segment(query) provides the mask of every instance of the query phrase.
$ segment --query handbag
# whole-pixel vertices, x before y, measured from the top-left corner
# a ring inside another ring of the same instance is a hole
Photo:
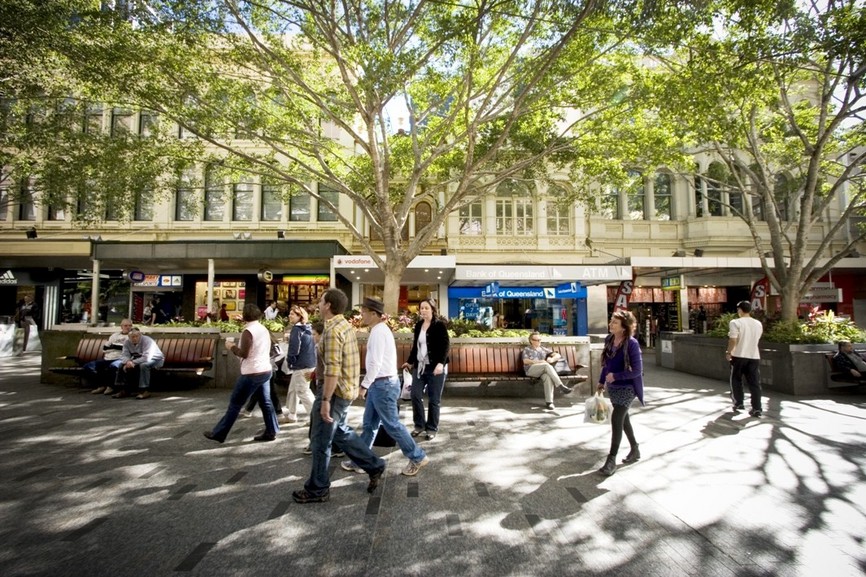
[[[612,405],[609,399],[605,398],[600,392],[597,392],[586,400],[585,405],[584,422],[600,424],[605,424],[610,422],[612,411]]]
[[[400,400],[411,400],[411,390],[413,379],[411,372],[407,369],[403,369],[402,374],[403,381],[400,396]]]

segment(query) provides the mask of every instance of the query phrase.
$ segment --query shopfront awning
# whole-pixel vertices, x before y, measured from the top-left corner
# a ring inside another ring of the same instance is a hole
[[[583,286],[615,282],[632,279],[632,267],[623,265],[457,265],[454,285],[463,286],[484,286],[492,282],[497,282],[502,286],[521,286],[529,284],[538,285],[557,285],[569,282],[578,282]]]
[[[409,264],[401,280],[402,285],[422,285],[449,284],[453,280],[456,263],[456,257],[445,255],[422,255],[413,259]],[[339,255],[332,258],[333,271],[356,283],[380,285],[384,284],[384,275],[369,255]]]

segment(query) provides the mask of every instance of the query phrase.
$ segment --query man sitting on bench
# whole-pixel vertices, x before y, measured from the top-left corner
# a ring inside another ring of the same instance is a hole
[[[866,384],[866,361],[858,354],[854,352],[852,343],[845,341],[840,341],[838,344],[838,351],[833,358],[833,362],[835,369],[845,375],[839,375],[845,377],[852,382],[856,382],[860,384]]]
[[[98,386],[90,392],[94,394],[109,394],[114,390],[102,383],[114,383],[116,379],[116,373],[121,364],[123,346],[133,325],[131,319],[123,319],[120,324],[121,330],[111,335],[108,339],[107,344],[103,346],[103,359],[91,361],[84,365],[85,378],[90,382]]]
[[[131,395],[128,389],[137,385],[138,394],[135,399],[145,399],[150,397],[149,388],[151,370],[160,368],[164,362],[164,355],[152,338],[141,334],[140,329],[134,328],[129,331],[128,339],[124,345],[121,359],[122,363],[117,373],[115,387],[121,390],[112,396],[119,399]]]

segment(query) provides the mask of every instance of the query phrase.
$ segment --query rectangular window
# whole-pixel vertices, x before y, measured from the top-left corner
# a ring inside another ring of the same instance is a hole
[[[234,185],[233,196],[233,207],[232,220],[237,221],[251,221],[253,213],[253,192],[254,184],[251,182],[239,182]]]
[[[89,104],[86,109],[85,113],[84,132],[91,134],[98,134],[102,132],[103,109],[101,104]]]
[[[140,112],[139,123],[139,135],[143,137],[148,137],[153,135],[158,125],[158,114],[155,112],[147,110],[143,110]]]
[[[530,235],[534,234],[534,226],[533,203],[533,199],[515,199],[515,227],[514,234],[522,236]]]
[[[53,204],[48,206],[47,220],[52,221],[64,221],[66,217],[66,212],[65,207],[61,204]]]
[[[134,221],[153,221],[153,207],[154,207],[152,191],[147,190],[137,192],[135,196],[134,217]]]
[[[26,178],[21,184],[18,221],[32,221],[36,220],[36,208],[33,188],[30,179]]]
[[[547,231],[549,235],[570,235],[570,210],[569,206],[562,206],[555,202],[549,201],[547,205]]]
[[[513,206],[511,198],[507,199],[496,199],[496,235],[510,235],[513,228]]]
[[[464,206],[459,209],[459,229],[461,235],[483,235],[482,218],[482,203],[478,201]]]
[[[132,132],[133,115],[132,110],[124,108],[112,108],[111,127],[111,135],[114,136],[126,135]]]
[[[8,209],[9,197],[7,188],[0,188],[0,222],[5,222],[8,217]]]
[[[219,175],[214,169],[206,169],[205,180],[205,204],[204,221],[217,222],[224,220],[225,210],[224,185]]]
[[[721,190],[719,186],[715,181],[708,180],[706,181],[707,189],[707,196],[710,216],[722,216],[723,205],[721,199]]]
[[[105,220],[109,221],[113,221],[120,220],[121,210],[118,205],[117,201],[108,198],[105,213]]]
[[[630,220],[643,220],[645,217],[645,189],[642,174],[635,171],[629,171],[628,175],[631,182],[626,192],[627,204],[626,217]]]
[[[599,200],[599,213],[601,216],[610,220],[618,219],[620,214],[619,207],[619,189],[614,187],[607,190],[607,194],[602,195]]]
[[[310,222],[310,194],[305,191],[294,191],[290,197],[289,206],[289,220],[297,222]]]
[[[282,188],[279,184],[263,183],[261,189],[262,189],[261,214],[261,221],[266,222],[280,221],[282,216],[282,197],[281,199]]]
[[[195,201],[195,191],[192,185],[192,176],[187,172],[182,175],[176,191],[175,206],[175,221],[193,221],[195,217],[196,204]]]
[[[318,222],[334,222],[338,220],[336,212],[329,206],[322,201],[325,200],[329,201],[334,207],[338,207],[339,197],[339,192],[324,186],[320,184],[319,191],[320,200],[318,205],[317,218]]]
[[[695,196],[696,216],[700,218],[700,217],[704,216],[703,202],[702,178],[696,174],[694,178]]]
[[[657,173],[654,185],[655,217],[657,220],[668,221],[672,219],[672,205],[671,176],[666,173]]]

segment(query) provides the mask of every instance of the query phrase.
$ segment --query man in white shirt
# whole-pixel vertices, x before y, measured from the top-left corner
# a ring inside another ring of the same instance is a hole
[[[266,320],[275,320],[279,313],[278,307],[276,301],[271,301],[270,305],[265,309],[264,314]]]
[[[734,411],[744,410],[744,398],[743,379],[745,379],[749,387],[751,399],[750,415],[756,417],[762,416],[760,377],[759,369],[760,355],[758,344],[763,332],[763,326],[760,321],[751,317],[751,303],[747,301],[742,301],[737,304],[738,318],[733,320],[729,323],[728,346],[726,352],[726,359],[731,363],[731,371],[730,384]]]
[[[408,430],[400,421],[397,404],[400,393],[396,347],[393,334],[390,328],[385,322],[384,303],[377,299],[365,298],[361,308],[362,322],[370,328],[367,345],[365,364],[366,372],[361,384],[360,396],[366,400],[361,439],[371,448],[380,425],[393,438],[409,461],[401,474],[414,477],[429,462],[429,458],[411,436]],[[340,464],[345,471],[365,472],[349,459]]]
[[[89,382],[100,385],[91,391],[92,394],[112,394],[114,390],[99,381],[115,383],[117,371],[122,363],[122,356],[123,346],[133,325],[131,319],[123,319],[120,324],[121,330],[109,336],[107,344],[103,346],[103,359],[92,361],[83,366],[85,375]]]

